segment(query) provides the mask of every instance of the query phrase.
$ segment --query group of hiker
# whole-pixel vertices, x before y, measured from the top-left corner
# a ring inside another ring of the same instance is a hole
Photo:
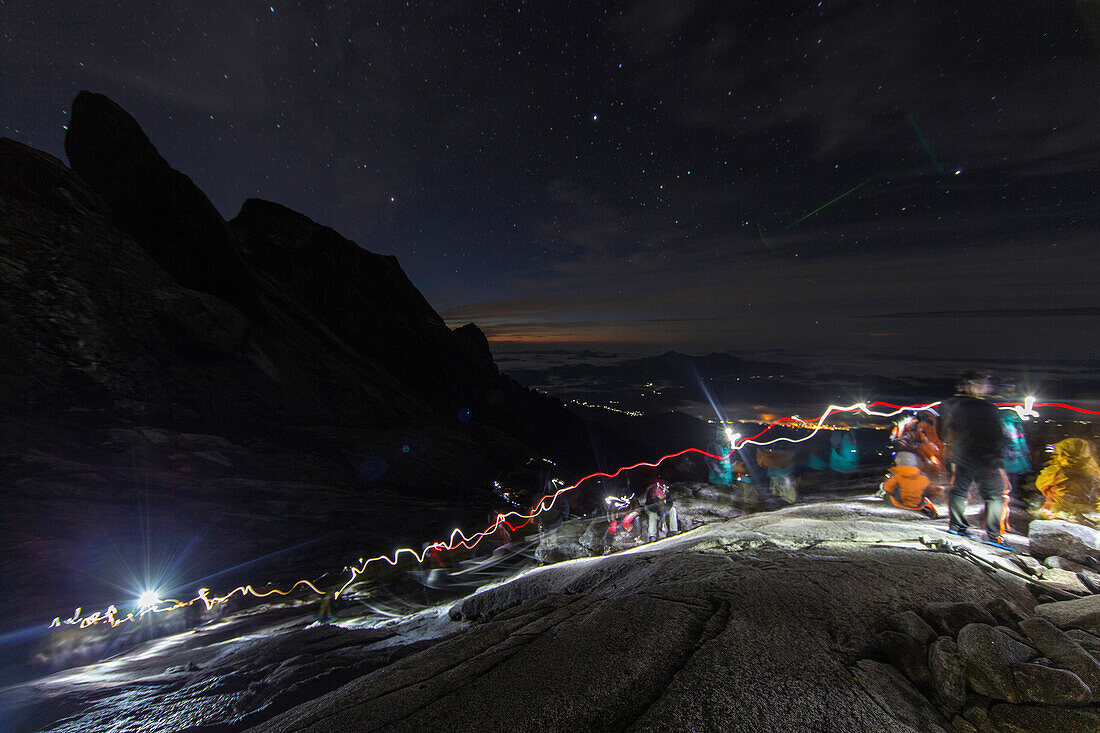
[[[842,476],[849,476],[860,471],[868,450],[857,437],[855,430],[837,430],[796,443],[774,443],[758,447],[742,443],[738,448],[733,448],[738,438],[727,428],[719,428],[712,443],[707,446],[705,458],[709,483],[728,487],[738,484],[742,489],[754,486],[758,493],[769,493],[790,503],[796,502],[800,477],[807,473],[821,474],[827,472]]]
[[[605,497],[605,508],[608,524],[604,537],[604,549],[610,551],[618,535],[634,533],[636,525],[639,529],[642,515],[646,517],[647,540],[652,542],[657,540],[661,531],[665,532],[666,536],[672,536],[679,533],[679,519],[668,482],[658,476],[653,478],[637,497],[609,495]]]
[[[971,537],[966,511],[971,489],[975,487],[985,506],[984,541],[1004,547],[1010,497],[1022,498],[1021,475],[1032,475],[1032,460],[1019,411],[999,408],[993,403],[993,380],[987,375],[967,372],[954,395],[933,409],[906,414],[894,427],[889,438],[895,460],[880,488],[880,495],[895,506],[938,518],[945,497],[950,533]],[[857,438],[856,430],[836,430],[796,444],[779,443],[760,447],[744,443],[730,429],[722,427],[706,450],[705,460],[710,484],[752,490],[758,498],[768,494],[791,503],[797,500],[798,475],[811,472],[851,475],[867,468],[866,455],[883,446],[868,447],[874,438]],[[677,534],[681,526],[669,483],[658,470],[625,471],[618,479],[576,491],[563,491],[565,484],[544,471],[540,481],[542,505],[535,514],[534,524],[541,533],[551,532],[572,516],[602,517],[606,524],[604,547],[609,550],[627,535],[631,544]],[[1041,499],[1033,508],[1036,516],[1096,524],[1100,519],[1100,471],[1091,444],[1082,438],[1068,438],[1048,447],[1049,458],[1033,483]],[[495,548],[508,542],[499,529],[492,538]]]
[[[1011,498],[1022,499],[1020,477],[1033,471],[1021,417],[1017,411],[999,409],[991,399],[994,389],[991,377],[973,372],[965,374],[955,395],[941,404],[938,417],[929,410],[902,419],[894,429],[895,464],[881,487],[882,496],[898,507],[918,511],[934,519],[939,513],[933,500],[946,490],[950,533],[966,537],[972,536],[965,513],[971,488],[975,486],[985,505],[984,541],[1003,548]],[[1042,519],[1058,519],[1094,524],[1100,519],[1100,470],[1091,445],[1085,439],[1067,438],[1048,447],[1049,459],[1034,481],[1040,500],[1033,502],[1034,514]]]

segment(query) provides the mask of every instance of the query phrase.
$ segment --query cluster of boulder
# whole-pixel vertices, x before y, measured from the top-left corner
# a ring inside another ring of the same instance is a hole
[[[1028,533],[1030,557],[1023,555],[1017,556],[1017,561],[1025,571],[1049,584],[1054,584],[1072,591],[1080,591],[1082,585],[1091,592],[1096,592],[1100,587],[1100,531],[1080,524],[1062,520],[1035,520],[1030,523]]]
[[[1031,616],[1009,601],[998,598],[982,606],[974,603],[933,603],[919,610],[895,614],[887,619],[888,627],[876,636],[871,659],[860,660],[855,671],[857,677],[882,676],[884,664],[892,665],[901,675],[887,671],[894,681],[894,700],[906,700],[909,707],[923,707],[921,714],[925,727],[962,732],[987,731],[1014,733],[1021,731],[1058,730],[1064,733],[1100,730],[1100,595],[1065,601],[1038,604]],[[894,704],[884,695],[885,705]]]

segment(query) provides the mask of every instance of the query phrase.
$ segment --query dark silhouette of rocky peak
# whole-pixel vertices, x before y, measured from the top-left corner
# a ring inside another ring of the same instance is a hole
[[[491,369],[495,375],[497,368],[487,338],[482,330],[475,323],[469,323],[453,330],[455,336],[463,346],[474,361]]]
[[[459,340],[409,280],[394,257],[371,253],[337,232],[283,206],[258,199],[248,199],[230,225],[241,242],[249,265],[277,282],[281,290],[305,306],[314,317],[355,350],[379,364],[431,405],[449,408],[476,401],[491,387],[496,374],[490,355],[488,362],[471,356],[466,345]]]
[[[11,198],[63,207],[75,207],[92,214],[106,215],[108,210],[103,201],[76,175],[58,159],[44,152],[7,138],[0,138],[0,194]]]
[[[132,116],[104,95],[81,91],[74,100],[64,147],[73,170],[108,204],[117,225],[135,239],[181,285],[216,296],[240,308],[255,321],[264,321],[267,315],[258,300],[259,291],[257,279],[244,262],[236,239],[214,205],[189,177],[172,168],[158,152]]]

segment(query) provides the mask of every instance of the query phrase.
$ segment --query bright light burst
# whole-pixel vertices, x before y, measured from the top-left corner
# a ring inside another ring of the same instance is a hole
[[[161,601],[158,594],[155,590],[145,590],[139,597],[137,603],[139,613],[155,608]]]
[[[694,448],[689,448],[664,456],[654,462],[643,462],[620,468],[613,473],[600,472],[589,474],[570,486],[563,486],[553,493],[543,496],[530,513],[511,512],[497,515],[493,523],[483,531],[467,536],[459,529],[453,530],[446,542],[440,541],[429,544],[420,552],[407,548],[396,549],[393,554],[359,559],[359,565],[344,568],[350,576],[335,594],[338,598],[372,565],[381,562],[396,566],[405,554],[421,564],[432,550],[473,549],[483,539],[495,533],[502,524],[513,532],[526,526],[551,507],[559,497],[593,478],[615,478],[623,472],[639,468],[657,468],[666,460],[692,453],[720,460],[728,459],[735,451],[748,445],[765,446],[781,442],[798,443],[811,439],[822,430],[829,417],[835,414],[857,412],[880,418],[891,418],[905,412],[932,410],[942,403],[938,401],[926,404],[901,406],[883,402],[860,402],[846,407],[831,405],[815,420],[788,417],[775,420],[754,436],[744,439],[738,434],[731,435],[731,450],[722,456]],[[122,615],[115,605],[88,615],[83,615],[79,606],[69,619],[54,618],[50,628],[66,625],[84,628],[105,623],[112,627],[140,619],[150,613],[162,613],[201,603],[207,610],[226,602],[237,595],[261,598],[273,595],[288,596],[300,587],[307,588],[318,596],[326,594],[312,582],[303,578],[286,590],[273,589],[261,592],[248,585],[238,587],[221,596],[210,595],[210,590],[202,587],[191,600],[161,599],[156,590],[144,590],[136,602],[135,610]],[[994,402],[998,408],[1017,412],[1023,420],[1038,416],[1037,407],[1052,407],[1099,416],[1100,412],[1061,403],[1038,403],[1033,396],[1022,402]],[[764,436],[776,426],[792,424],[811,430],[809,434],[800,438],[778,437],[763,441]]]

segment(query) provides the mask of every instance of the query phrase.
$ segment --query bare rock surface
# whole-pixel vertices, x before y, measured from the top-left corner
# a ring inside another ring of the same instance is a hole
[[[893,668],[861,660],[890,616],[931,603],[968,602],[980,605],[1001,597],[1030,608],[1030,593],[1013,575],[988,573],[977,564],[951,553],[930,551],[913,539],[912,521],[899,510],[895,517],[861,512],[859,502],[824,502],[716,524],[610,556],[585,558],[528,571],[510,581],[486,588],[458,603],[389,621],[368,615],[342,617],[332,626],[315,626],[310,610],[292,606],[232,615],[222,624],[151,642],[108,663],[72,670],[3,692],[4,703],[20,700],[11,718],[15,730],[88,731],[105,729],[223,731],[491,729],[585,731],[749,730],[898,731],[949,729],[949,724],[922,693]],[[874,516],[873,542],[842,539],[867,531],[854,526]],[[834,527],[805,542],[806,521],[820,529],[823,515]]]
[[[995,730],[999,733],[1034,733],[1040,731],[1057,731],[1057,733],[1093,733],[1100,728],[1100,710],[1092,708],[1027,705],[1015,705],[997,704],[991,708],[991,720],[996,727],[980,730]]]

